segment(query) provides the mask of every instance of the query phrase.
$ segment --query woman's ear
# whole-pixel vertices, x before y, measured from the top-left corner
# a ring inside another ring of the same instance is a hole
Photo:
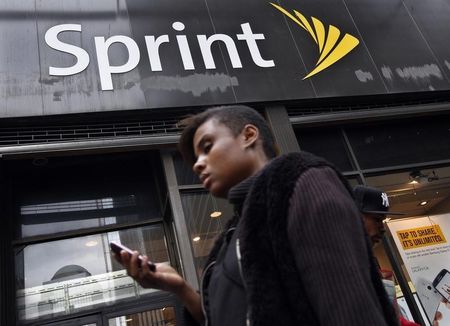
[[[259,130],[255,125],[251,124],[246,124],[248,125],[245,125],[241,133],[241,134],[243,138],[245,148],[249,147],[254,146],[259,137]]]

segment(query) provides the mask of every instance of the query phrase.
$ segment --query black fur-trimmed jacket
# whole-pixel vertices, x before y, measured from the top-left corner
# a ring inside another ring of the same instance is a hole
[[[257,326],[290,325],[360,326],[365,325],[398,325],[394,311],[385,291],[358,211],[353,202],[352,192],[345,178],[329,163],[306,152],[290,154],[276,158],[254,177],[247,194],[243,193],[245,199],[237,228],[243,280],[246,289],[248,324]],[[209,261],[214,261],[223,240],[221,236],[211,251]],[[207,302],[211,306],[215,302]]]

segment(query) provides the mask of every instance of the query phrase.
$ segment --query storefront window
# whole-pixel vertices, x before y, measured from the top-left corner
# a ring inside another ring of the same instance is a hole
[[[111,257],[109,246],[109,241],[116,241],[146,254],[155,262],[168,262],[169,258],[166,238],[161,224],[142,227],[48,242],[30,245],[16,249],[16,268],[17,304],[19,320],[30,320],[38,318],[72,314],[79,311],[113,303],[119,300],[135,298],[156,291],[152,289],[143,289],[127,275],[126,270]]]
[[[402,217],[413,216],[420,216],[440,214],[450,212],[450,167],[436,167],[434,168],[416,168],[405,171],[372,176],[368,176],[365,178],[368,185],[384,190],[389,195],[390,210],[406,214]]]
[[[225,199],[216,198],[205,192],[203,191],[194,193],[190,192],[181,194],[182,203],[190,234],[190,239],[194,254],[195,263],[199,278],[209,253],[217,237],[224,229],[228,220],[233,216],[233,210],[231,205]]]
[[[178,184],[181,185],[188,185],[201,184],[201,183],[197,175],[193,172],[192,167],[185,163],[179,152],[174,151],[172,155]]]
[[[401,274],[408,283],[420,313],[426,325],[432,325],[436,318],[441,318],[439,324],[446,325],[450,320],[450,311],[443,302],[447,299],[438,292],[440,282],[438,275],[444,275],[446,270],[450,270],[449,260],[450,218],[450,167],[445,166],[415,168],[404,171],[366,176],[365,179],[368,185],[384,190],[388,195],[390,206],[390,211],[404,213],[404,216],[387,215],[386,226],[389,230],[390,238],[395,246],[394,254],[401,268]],[[393,270],[383,246],[375,246],[374,251],[381,268]],[[401,291],[397,291],[399,303],[410,319],[409,308]]]
[[[412,121],[404,120],[394,123],[387,124],[386,122],[367,126],[361,126],[345,129],[359,164],[362,169],[367,169],[398,165],[410,164],[448,159],[450,158],[450,126],[449,119],[423,118]]]
[[[433,215],[388,221],[388,226],[402,262],[404,268],[409,276],[418,299],[422,308],[422,317],[430,325],[448,325],[450,322],[450,310],[447,305],[450,298],[450,246],[449,242],[450,234],[450,214]]]
[[[340,129],[310,129],[312,130],[297,128],[296,127],[295,132],[299,145],[302,150],[307,151],[324,158],[336,165],[341,171],[352,171],[353,169],[348,150]]]

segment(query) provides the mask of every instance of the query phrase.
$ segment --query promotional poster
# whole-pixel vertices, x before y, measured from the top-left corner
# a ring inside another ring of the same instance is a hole
[[[438,215],[387,222],[405,266],[416,289],[417,294],[427,317],[430,322],[437,321],[441,325],[450,325],[450,307],[449,303],[450,295],[450,246],[449,242],[450,236],[450,214]]]

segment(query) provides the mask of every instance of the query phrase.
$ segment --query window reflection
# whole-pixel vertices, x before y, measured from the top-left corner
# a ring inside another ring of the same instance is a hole
[[[98,305],[102,305],[114,302],[121,299],[133,298],[155,291],[151,289],[143,289],[127,276],[126,271],[110,256],[109,241],[116,241],[147,254],[154,262],[168,262],[169,258],[162,224],[140,228],[123,230],[26,246],[17,252],[16,259],[17,304],[20,320],[29,320],[44,316],[52,316],[69,314]]]
[[[129,196],[120,197],[114,198],[106,198],[86,200],[63,202],[50,203],[31,205],[25,205],[21,207],[21,215],[34,215],[50,213],[58,213],[82,211],[86,211],[111,208],[116,207],[131,207],[136,205],[135,196],[131,195]]]
[[[132,314],[128,314],[123,316],[117,317],[112,318],[108,320],[108,326],[157,326],[161,325],[168,326],[176,326],[175,309],[172,307],[163,307],[165,308],[151,310]]]
[[[24,205],[20,207],[20,216],[22,223],[21,233],[23,237],[54,233],[87,228],[137,221],[145,218],[149,219],[152,214],[155,219],[160,219],[160,212],[153,206],[148,213],[149,205],[138,201],[135,195],[73,201],[52,202],[36,204]],[[143,212],[147,207],[147,213],[150,217]]]
[[[42,234],[47,234],[66,231],[83,228],[96,227],[117,223],[116,216],[107,217],[110,215],[119,215],[123,221],[123,217],[118,214],[123,214],[128,213],[127,217],[136,216],[133,212],[135,211],[136,202],[135,195],[131,195],[113,198],[105,198],[75,201],[48,203],[29,205],[24,205],[20,208],[20,212],[22,221],[22,236],[24,237]],[[38,226],[34,222],[40,222]]]
[[[15,179],[15,194],[17,209],[18,231],[17,238],[23,238],[33,236],[51,234],[68,231],[99,227],[112,224],[121,224],[141,221],[163,219],[158,194],[158,185],[154,183],[159,177],[158,168],[152,156],[147,153],[136,153],[131,155],[124,156],[120,155],[90,156],[73,159],[63,158],[50,158],[46,166],[35,166],[27,161],[18,162],[21,173]]]

